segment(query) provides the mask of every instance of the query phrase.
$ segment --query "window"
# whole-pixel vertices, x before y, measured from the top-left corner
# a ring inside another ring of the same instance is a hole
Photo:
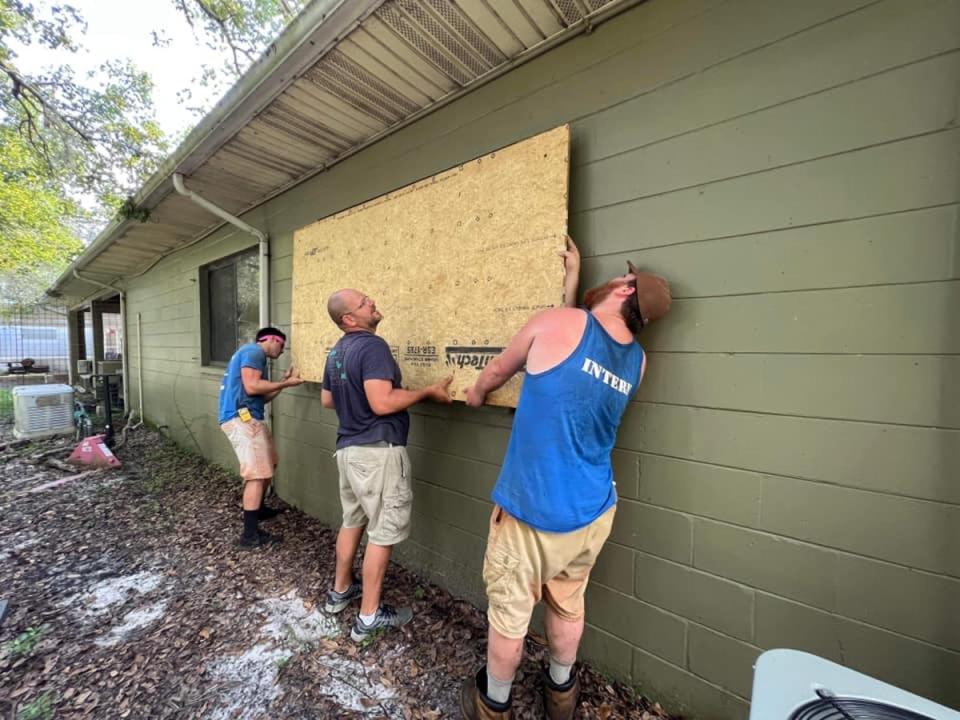
[[[201,312],[201,358],[204,365],[226,364],[241,343],[253,342],[259,321],[259,274],[257,249],[253,249],[204,266],[200,270]]]

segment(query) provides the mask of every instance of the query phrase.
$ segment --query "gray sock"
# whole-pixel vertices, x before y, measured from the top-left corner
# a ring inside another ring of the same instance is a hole
[[[565,685],[569,680],[575,659],[568,664],[562,662],[556,659],[551,655],[549,659],[549,674],[552,681],[557,685]]]
[[[513,680],[513,677],[505,681],[497,680],[490,672],[487,668],[487,691],[486,695],[493,701],[499,703],[505,703],[508,701]]]

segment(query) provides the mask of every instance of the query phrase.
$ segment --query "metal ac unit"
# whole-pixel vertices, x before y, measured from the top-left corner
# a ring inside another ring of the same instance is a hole
[[[93,373],[93,360],[83,359],[77,361],[77,373],[80,375],[88,375]]]
[[[14,407],[14,435],[19,439],[32,439],[74,432],[73,410],[74,412],[73,390],[69,385],[59,384],[16,386],[12,391]]]
[[[926,699],[814,655],[794,650],[774,649],[763,653],[755,664],[750,720],[960,720],[960,713]]]
[[[97,373],[101,375],[110,375],[122,373],[122,361],[101,361],[97,363]]]

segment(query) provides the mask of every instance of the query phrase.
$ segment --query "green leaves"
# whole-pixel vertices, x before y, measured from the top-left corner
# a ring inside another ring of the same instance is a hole
[[[218,94],[222,94],[256,61],[289,23],[306,4],[306,0],[170,0],[190,25],[198,39],[211,49],[219,51],[224,59],[219,66],[204,65],[195,83],[199,86],[212,89]],[[192,97],[191,89],[187,88],[180,93],[181,101],[189,101]],[[199,114],[203,108],[192,108]]]
[[[81,14],[68,3],[32,4],[24,0],[0,0],[0,238],[6,251],[0,259],[0,294],[27,303],[45,289],[83,248],[82,238],[91,238],[114,217],[148,222],[150,213],[135,202],[136,193],[172,148],[154,117],[152,79],[127,60],[109,59],[94,72],[79,76],[71,67],[71,54],[78,51],[87,29]],[[199,42],[222,51],[224,62],[218,67],[204,66],[195,84],[224,91],[254,62],[305,4],[306,0],[170,0],[191,26]],[[61,65],[53,67],[22,66],[17,50],[32,45],[59,52]],[[157,28],[153,34],[155,45],[167,43],[165,29]],[[190,100],[190,90],[182,91],[180,100]]]
[[[21,0],[0,0],[0,225],[5,251],[0,259],[0,290],[5,298],[29,302],[41,293],[83,248],[82,236],[91,236],[120,210],[125,198],[132,196],[168,153],[167,141],[154,118],[152,79],[125,60],[109,60],[88,76],[78,76],[68,64],[45,68],[22,68],[18,63],[17,47],[40,45],[67,55],[76,51],[86,27],[79,13],[70,5],[57,5],[41,10]],[[147,219],[131,202],[131,213],[140,220]]]

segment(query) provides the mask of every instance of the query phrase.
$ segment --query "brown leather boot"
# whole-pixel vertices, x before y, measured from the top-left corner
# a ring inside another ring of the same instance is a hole
[[[460,693],[460,704],[462,717],[466,720],[511,720],[511,696],[506,703],[497,703],[486,696],[486,687],[487,679],[485,665],[478,672],[476,676],[467,678],[462,685]]]
[[[573,720],[579,697],[580,689],[578,674],[575,667],[567,683],[560,685],[554,683],[548,672],[544,672],[544,705],[546,717],[550,720]]]

